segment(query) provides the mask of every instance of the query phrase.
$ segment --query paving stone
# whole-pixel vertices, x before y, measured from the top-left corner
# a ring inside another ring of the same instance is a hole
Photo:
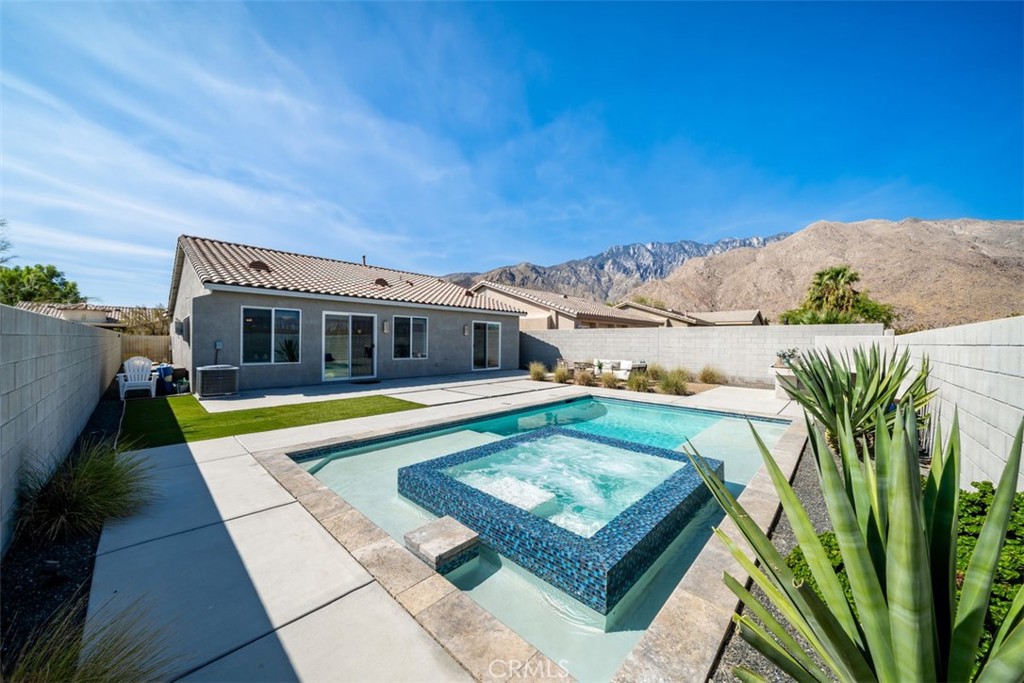
[[[350,552],[372,543],[388,538],[387,534],[354,507],[345,512],[322,520],[321,522],[330,534]]]
[[[302,495],[297,498],[298,502],[318,520],[323,520],[347,512],[353,508],[336,493],[328,489],[319,489]]]
[[[465,552],[470,551],[479,544],[479,535],[450,516],[444,516],[405,534],[405,544],[413,554],[435,570],[456,559]]]
[[[666,603],[639,642],[612,679],[613,683],[659,683],[663,681],[704,681],[714,662],[725,635],[732,613],[727,608],[714,606],[689,592],[681,592],[676,599]]]
[[[433,573],[429,577],[398,594],[396,598],[405,608],[409,613],[415,616],[453,591],[458,589],[441,574]]]
[[[378,541],[361,547],[351,553],[393,597],[430,576],[434,571],[389,536]]]
[[[537,652],[533,646],[478,605],[462,592],[455,591],[418,614],[416,619],[447,650],[452,653],[475,678],[482,681],[515,680],[514,662],[520,666],[531,659]]]

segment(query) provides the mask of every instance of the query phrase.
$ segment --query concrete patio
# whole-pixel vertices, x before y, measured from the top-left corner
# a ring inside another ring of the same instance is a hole
[[[148,619],[166,629],[174,679],[231,681],[324,680],[423,680],[450,681],[491,678],[487,664],[497,658],[542,662],[543,655],[420,563],[347,504],[287,460],[281,452],[313,444],[346,442],[588,394],[624,398],[627,392],[528,381],[519,372],[511,376],[433,381],[399,386],[349,385],[342,391],[315,393],[306,388],[215,402],[236,409],[383,392],[432,406],[410,413],[397,413],[150,449],[136,454],[152,466],[159,498],[140,515],[108,524],[100,541],[90,597],[90,621],[101,608],[114,609],[137,601],[149,610]],[[796,408],[769,391],[722,387],[689,397],[627,394],[629,398],[761,415],[797,416]],[[476,615],[474,624],[454,624],[468,614]],[[549,661],[552,676],[566,673]]]

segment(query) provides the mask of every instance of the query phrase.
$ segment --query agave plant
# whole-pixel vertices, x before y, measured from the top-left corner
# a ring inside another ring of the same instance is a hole
[[[848,600],[802,504],[755,431],[755,437],[787,517],[805,555],[818,590],[797,581],[781,555],[698,454],[689,454],[697,470],[751,549],[753,558],[719,528],[715,533],[789,624],[787,629],[736,579],[726,573],[724,581],[747,608],[745,614],[733,616],[742,637],[784,672],[798,681],[1021,681],[1024,676],[1024,590],[1018,591],[983,661],[975,662],[997,564],[1006,533],[1020,465],[1024,420],[1019,426],[991,507],[957,596],[955,568],[958,536],[956,514],[959,496],[960,443],[956,416],[946,446],[936,437],[931,468],[922,491],[917,459],[916,423],[913,412],[902,406],[896,409],[891,430],[879,407],[874,417],[875,459],[858,457],[851,420],[841,414],[838,428],[840,461],[838,465],[821,432],[806,417],[824,499],[849,579],[852,598]],[[743,681],[764,680],[749,669],[737,668],[734,673]]]
[[[893,409],[898,402],[907,400],[916,414],[936,395],[936,390],[928,391],[927,384],[930,367],[927,357],[922,360],[921,369],[901,395],[899,390],[911,372],[909,352],[905,350],[897,360],[880,351],[879,345],[873,345],[866,351],[859,348],[853,349],[853,368],[848,363],[846,357],[834,355],[829,349],[825,354],[812,350],[793,358],[790,364],[795,381],[782,377],[778,378],[792,398],[825,427],[831,445],[835,447],[841,419],[848,418],[855,440],[870,436],[874,430],[875,417],[881,409],[890,431],[897,415]],[[919,414],[919,428],[923,428],[927,420],[926,414]]]

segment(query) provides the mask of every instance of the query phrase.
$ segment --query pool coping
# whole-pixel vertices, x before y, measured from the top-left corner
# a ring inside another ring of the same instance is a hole
[[[515,678],[574,680],[566,671],[406,549],[372,521],[305,470],[292,456],[322,449],[410,435],[424,429],[571,401],[588,396],[612,398],[599,391],[589,391],[570,397],[537,396],[538,401],[497,411],[480,408],[479,415],[427,418],[386,434],[372,430],[320,441],[253,452],[253,457],[308,511],[452,657],[478,681]],[[712,673],[728,637],[739,601],[720,579],[725,571],[747,586],[750,579],[719,541],[712,535],[611,680],[620,683],[631,681],[706,680]],[[767,470],[762,463],[738,499],[764,533],[769,533],[778,517],[779,500]],[[795,417],[771,451],[786,479],[791,479],[808,440],[804,420]],[[616,399],[700,410],[643,395],[622,397]],[[743,546],[742,538],[728,517],[718,527]],[[728,413],[732,416],[780,419],[778,414]]]

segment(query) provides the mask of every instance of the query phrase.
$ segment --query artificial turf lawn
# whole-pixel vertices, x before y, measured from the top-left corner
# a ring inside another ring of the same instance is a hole
[[[241,410],[219,413],[208,413],[192,395],[128,401],[122,427],[121,441],[131,440],[137,449],[237,435],[415,409],[423,405],[386,396],[375,396],[351,398],[284,406]]]

